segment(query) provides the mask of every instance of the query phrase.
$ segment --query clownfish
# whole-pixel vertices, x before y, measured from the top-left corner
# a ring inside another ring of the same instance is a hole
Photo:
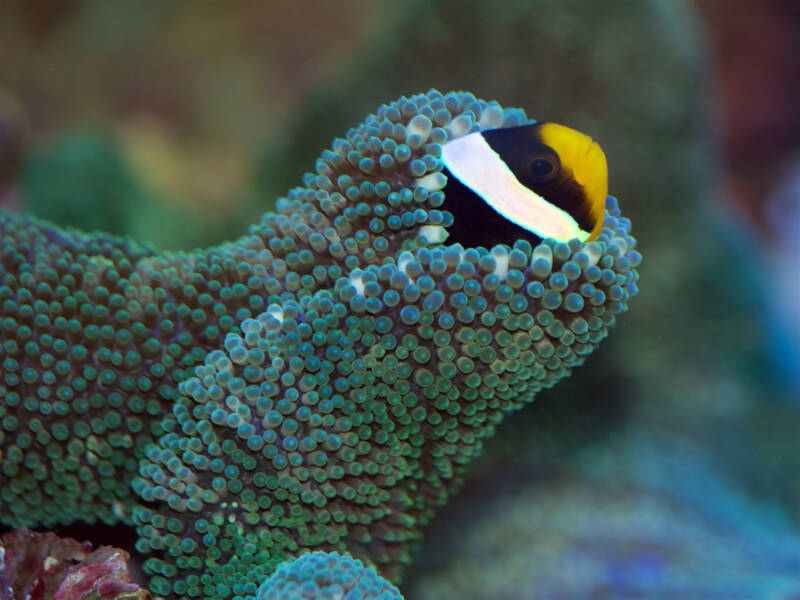
[[[453,214],[454,222],[447,230],[447,243],[459,242],[466,247],[484,246],[488,248],[501,243],[512,245],[516,239],[527,239],[535,245],[545,238],[566,241],[575,238],[585,242],[594,239],[602,228],[608,184],[606,159],[601,147],[588,136],[565,126],[548,122],[474,132],[445,143],[442,150],[443,173],[447,176],[443,209]]]

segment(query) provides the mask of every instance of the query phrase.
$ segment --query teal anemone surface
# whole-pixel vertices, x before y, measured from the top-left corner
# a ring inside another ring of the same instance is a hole
[[[402,600],[402,596],[396,588],[377,574],[374,569],[365,567],[361,561],[336,553],[313,552],[279,566],[277,570],[259,589],[256,596],[258,600]]]

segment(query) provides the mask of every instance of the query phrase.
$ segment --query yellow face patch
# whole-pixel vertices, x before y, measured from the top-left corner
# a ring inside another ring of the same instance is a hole
[[[539,132],[542,142],[553,149],[559,157],[562,169],[568,170],[575,181],[582,186],[590,205],[590,211],[596,222],[587,241],[594,239],[599,233],[602,227],[608,188],[608,175],[606,157],[599,145],[588,136],[565,126],[554,123],[540,123]]]

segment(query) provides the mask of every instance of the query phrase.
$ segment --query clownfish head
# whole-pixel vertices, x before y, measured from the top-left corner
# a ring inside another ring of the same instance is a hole
[[[443,145],[442,160],[448,182],[444,189],[445,201],[443,208],[453,214],[454,222],[448,229],[447,243],[459,242],[466,247],[491,246],[502,243],[510,245],[517,239],[527,239],[536,244],[544,238],[566,241],[575,238],[588,242],[598,235],[602,227],[607,193],[607,163],[602,149],[588,136],[560,124],[541,122],[516,127],[492,129],[471,133],[452,140]]]

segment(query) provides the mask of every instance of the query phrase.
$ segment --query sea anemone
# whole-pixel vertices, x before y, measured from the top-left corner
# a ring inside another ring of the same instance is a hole
[[[257,591],[255,600],[402,600],[402,596],[396,588],[375,572],[374,568],[366,568],[361,561],[336,553],[313,552],[302,556],[293,561],[281,564],[276,571]]]
[[[614,198],[608,197],[600,232],[588,242],[514,239],[492,247],[464,247],[429,234],[452,226],[454,216],[443,207],[448,179],[442,172],[442,144],[470,133],[530,124],[524,113],[460,92],[444,94],[434,91],[388,103],[321,154],[315,169],[245,236],[218,247],[165,254],[123,238],[64,230],[44,222],[0,212],[0,391],[0,499],[7,508],[0,520],[13,526],[101,520],[134,522],[139,533],[138,550],[152,554],[146,563],[154,593],[212,597],[250,596],[278,564],[308,550],[341,550],[377,565],[385,576],[397,581],[423,526],[459,483],[460,475],[505,415],[531,401],[536,392],[564,378],[594,350],[635,293],[640,254]]]

